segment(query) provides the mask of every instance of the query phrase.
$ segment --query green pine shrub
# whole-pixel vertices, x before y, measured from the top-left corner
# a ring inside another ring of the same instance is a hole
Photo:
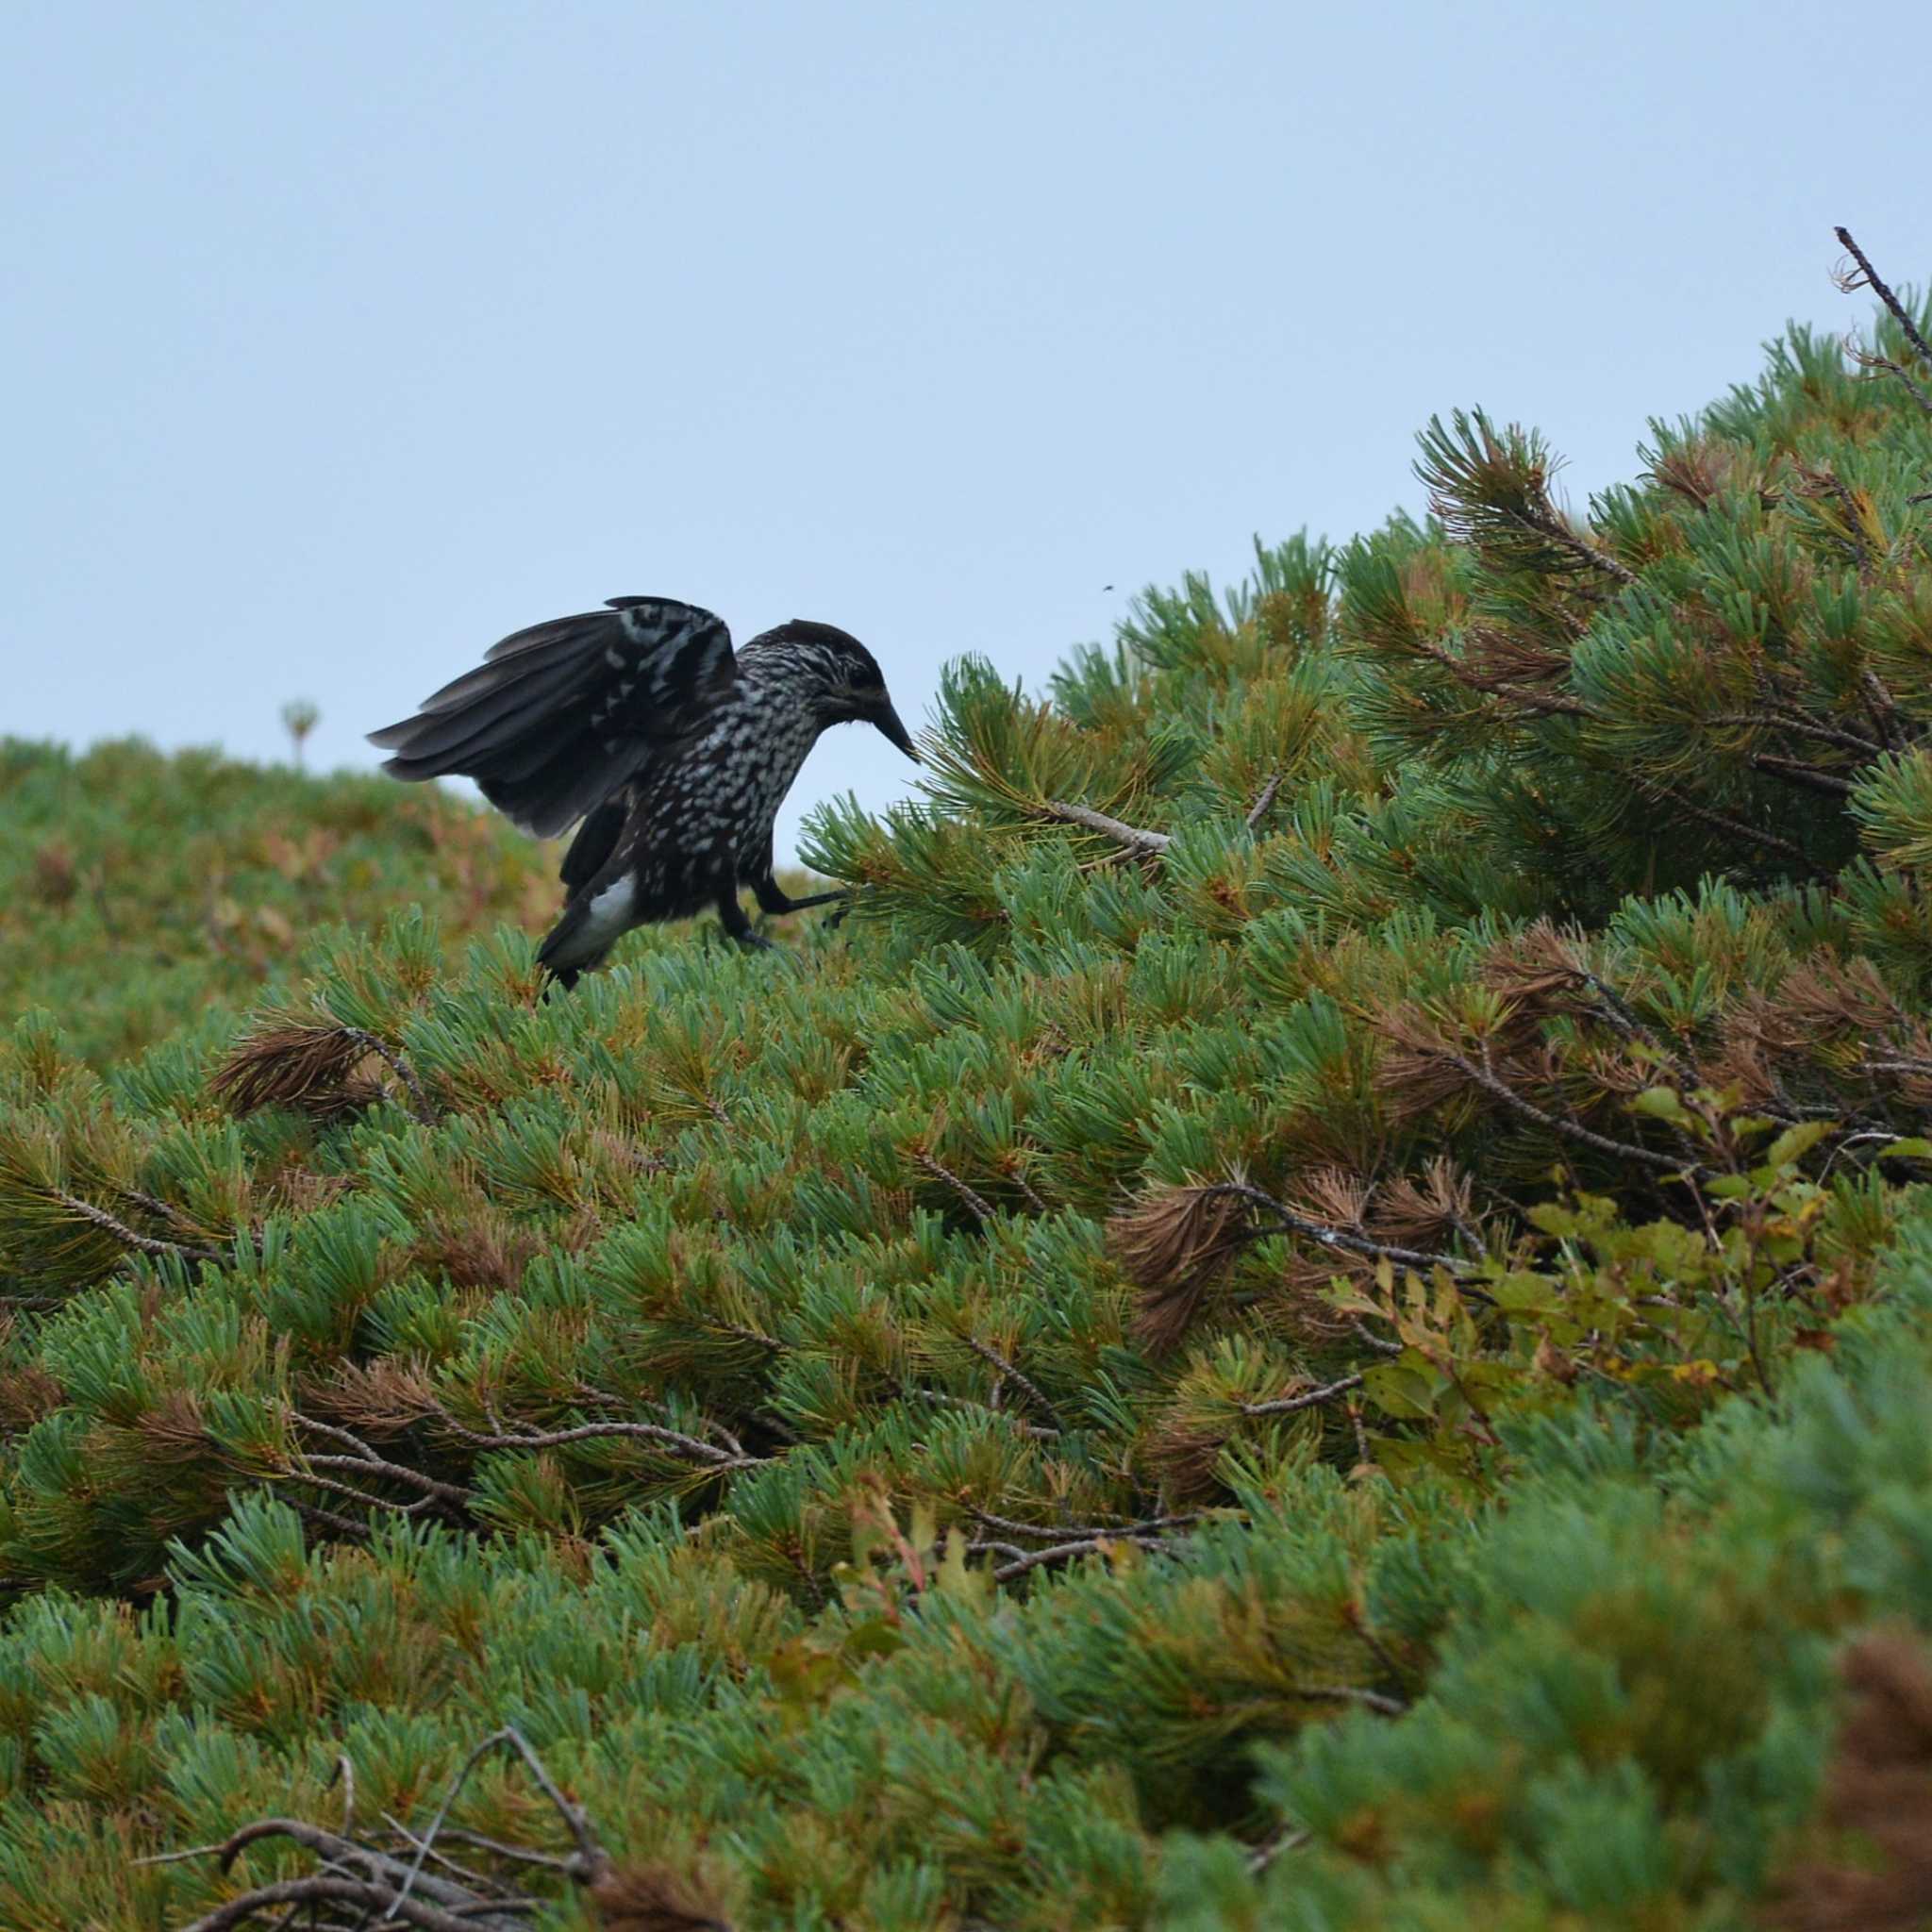
[[[1538,438],[1459,413],[1422,439],[1432,511],[1346,544],[1261,545],[1246,586],[1145,592],[1110,649],[1077,652],[1037,698],[974,659],[948,668],[920,801],[875,819],[842,802],[813,818],[808,861],[864,889],[839,928],[791,922],[783,958],[743,956],[705,928],[641,932],[568,998],[545,991],[530,937],[549,901],[534,854],[451,801],[131,751],[8,750],[0,803],[17,827],[7,906],[44,1000],[0,1052],[0,1924],[182,1927],[249,1892],[413,1852],[448,1800],[415,1911],[514,1881],[552,1925],[1708,1927],[1801,1916],[1868,1856],[1841,1685],[1908,1684],[1932,1609],[1924,1405],[1932,1383],[1932,933],[1924,909],[1932,808],[1932,435],[1904,321],[1884,318],[1866,372],[1794,329],[1755,386],[1654,437],[1640,480],[1564,515]],[[216,944],[203,907],[215,875],[250,940]],[[272,1817],[229,1868],[192,1852]]]
[[[451,937],[541,918],[554,899],[554,862],[499,821],[451,797],[359,774],[309,781],[291,769],[255,767],[203,751],[165,756],[140,741],[104,742],[78,756],[54,745],[0,738],[0,1019],[9,1022],[35,1005],[57,1006],[70,1048],[103,1069],[192,1027],[214,1003],[246,1002],[268,980],[290,976],[325,924],[375,924],[398,903],[431,903]]]

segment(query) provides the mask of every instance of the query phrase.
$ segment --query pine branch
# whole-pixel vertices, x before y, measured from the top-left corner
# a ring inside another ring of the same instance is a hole
[[[1613,556],[1587,541],[1551,508],[1520,508],[1507,512],[1530,531],[1548,540],[1586,567],[1607,575],[1623,588],[1640,583],[1640,575]]]
[[[1745,756],[1753,768],[1785,779],[1803,788],[1834,796],[1849,796],[1857,788],[1852,782],[1796,760],[1763,753],[1750,753]]]
[[[1643,787],[1652,796],[1667,801],[1691,817],[1723,833],[1755,843],[1816,875],[1816,868],[1796,842],[1736,817],[1690,800],[1675,786],[1657,784]]]
[[[1776,713],[1727,712],[1707,715],[1697,722],[1705,724],[1730,725],[1760,729],[1783,729],[1838,745],[1870,758],[1880,756],[1885,747],[1860,736],[1799,716]]]

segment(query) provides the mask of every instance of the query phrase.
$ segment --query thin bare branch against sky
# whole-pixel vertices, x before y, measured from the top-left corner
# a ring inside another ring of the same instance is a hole
[[[0,520],[0,732],[80,741],[126,733],[285,758],[284,702],[319,703],[308,766],[375,763],[363,741],[510,629],[621,593],[669,593],[714,608],[741,638],[796,614],[839,623],[874,647],[911,722],[947,658],[972,650],[1035,685],[1071,643],[1106,637],[1135,589],[1196,566],[1238,575],[1253,533],[1347,535],[1416,500],[1411,436],[1431,412],[1467,404],[1540,425],[1568,458],[1572,499],[1631,473],[1648,416],[1690,411],[1756,370],[1759,344],[1790,316],[1847,328],[1866,312],[1829,287],[1833,222],[1846,222],[1895,279],[1922,284],[1932,261],[1919,11],[1622,0],[1617,6],[928,5],[376,4],[145,6],[19,0],[0,29],[0,179],[8,240],[0,358],[8,378]],[[782,853],[812,801],[848,787],[875,806],[907,791],[908,767],[874,735],[848,730],[822,743],[779,824]]]

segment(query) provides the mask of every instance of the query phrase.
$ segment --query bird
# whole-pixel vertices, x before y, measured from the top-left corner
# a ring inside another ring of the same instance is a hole
[[[792,899],[774,878],[773,828],[777,809],[820,735],[833,724],[867,722],[916,763],[919,753],[894,708],[876,659],[855,637],[829,624],[794,618],[734,649],[726,625],[711,611],[667,596],[608,598],[602,609],[549,620],[512,633],[488,649],[480,665],[440,688],[410,716],[367,736],[391,754],[382,769],[408,783],[458,774],[475,779],[486,799],[522,829],[544,839],[579,825],[561,861],[564,910],[539,948],[539,965],[566,990],[604,960],[621,935],[642,924],[684,918],[714,906],[726,934],[745,947],[770,947],[747,918],[738,893],[747,885],[765,914],[793,913],[848,898],[843,890]]]

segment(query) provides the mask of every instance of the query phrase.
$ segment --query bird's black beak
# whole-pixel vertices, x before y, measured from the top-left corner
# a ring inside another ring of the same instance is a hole
[[[885,737],[914,762],[920,762],[919,755],[909,735],[889,699],[872,717],[871,721]]]

